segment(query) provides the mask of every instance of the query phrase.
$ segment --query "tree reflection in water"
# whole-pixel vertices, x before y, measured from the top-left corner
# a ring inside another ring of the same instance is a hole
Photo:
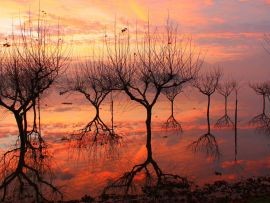
[[[105,187],[101,196],[103,200],[116,199],[127,199],[127,200],[133,196],[140,195],[144,195],[151,199],[168,198],[173,198],[173,195],[177,193],[184,193],[190,191],[191,183],[184,177],[175,174],[171,174],[163,172],[156,161],[152,158],[152,148],[151,144],[147,146],[147,159],[142,163],[134,166],[131,171],[126,172],[119,178],[110,183]]]
[[[174,103],[176,96],[182,92],[183,87],[182,86],[179,86],[170,88],[164,90],[163,93],[167,98],[170,102],[171,106],[171,114],[162,127],[167,131],[168,130],[174,130],[178,133],[182,133],[183,131],[182,127],[180,122],[175,119],[174,114]]]
[[[185,41],[178,41],[177,27],[168,20],[168,24],[165,28],[166,33],[166,37],[162,36],[163,38],[162,43],[157,43],[156,35],[150,31],[149,23],[144,37],[141,42],[137,42],[137,48],[134,57],[130,55],[129,38],[128,33],[124,34],[116,35],[114,41],[113,48],[108,47],[110,56],[111,72],[112,76],[109,78],[114,78],[118,83],[115,89],[122,90],[131,100],[136,102],[144,108],[146,113],[146,119],[145,123],[146,131],[146,140],[147,158],[143,163],[135,165],[131,170],[125,173],[106,187],[103,192],[103,198],[106,199],[116,196],[128,199],[129,195],[143,193],[152,196],[155,198],[163,193],[172,194],[174,190],[189,190],[190,184],[187,179],[180,176],[163,172],[152,155],[152,112],[154,107],[162,92],[168,89],[180,90],[182,85],[190,82],[195,79],[201,66],[200,56],[194,52],[194,48],[190,48],[192,42],[188,39],[187,43],[182,43]],[[132,193],[134,188],[136,193]]]
[[[215,136],[211,133],[210,116],[210,108],[211,96],[216,90],[218,86],[222,73],[219,69],[214,69],[207,72],[206,72],[199,77],[195,82],[194,85],[199,91],[201,93],[207,96],[208,100],[207,107],[207,132],[201,136],[196,140],[189,145],[189,149],[190,148],[195,152],[202,151],[206,152],[207,155],[212,157],[219,158],[220,154],[219,148]]]
[[[249,123],[250,125],[255,126],[257,131],[261,133],[266,133],[264,134],[270,135],[270,117],[267,115],[266,110],[266,98],[269,98],[270,92],[270,86],[269,82],[262,82],[260,83],[256,83],[250,84],[250,86],[256,93],[262,97],[262,113],[252,118]]]

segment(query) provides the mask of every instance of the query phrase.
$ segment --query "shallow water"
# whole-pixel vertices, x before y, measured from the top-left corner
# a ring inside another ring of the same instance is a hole
[[[239,131],[237,143],[237,155],[235,154],[234,137],[233,131],[229,130],[214,130],[213,133],[216,137],[219,144],[221,156],[217,159],[208,156],[203,152],[199,152],[195,153],[187,146],[199,136],[203,134],[204,130],[192,130],[185,132],[181,135],[177,135],[171,132],[154,132],[152,144],[154,158],[163,172],[175,174],[186,177],[195,183],[200,185],[223,179],[230,181],[235,181],[243,178],[255,176],[270,175],[270,137],[262,134],[258,134],[252,129],[243,129]],[[88,151],[79,151],[72,149],[68,150],[69,155],[66,157],[67,149],[68,145],[58,144],[54,143],[52,150],[55,156],[54,160],[57,166],[55,170],[56,181],[57,185],[62,185],[67,199],[79,198],[86,194],[94,196],[98,195],[109,180],[112,180],[120,176],[125,172],[130,170],[136,164],[142,163],[146,157],[146,151],[144,143],[145,136],[140,133],[131,135],[126,138],[120,149],[110,156],[97,156],[95,161]],[[222,173],[216,176],[215,172]]]
[[[93,196],[99,195],[107,183],[121,176],[125,172],[131,170],[134,165],[142,163],[146,159],[145,134],[145,111],[139,106],[124,99],[115,102],[115,110],[114,114],[116,130],[123,138],[121,144],[104,152],[104,146],[93,151],[75,148],[71,143],[63,139],[86,124],[94,115],[93,108],[80,97],[60,98],[55,95],[44,99],[42,105],[42,132],[47,142],[52,159],[50,165],[52,169],[54,182],[64,194],[65,199],[79,199],[86,194]],[[223,179],[230,181],[235,181],[245,177],[270,175],[270,136],[258,132],[246,123],[261,110],[259,104],[251,109],[249,105],[240,102],[239,115],[239,126],[237,140],[237,145],[235,149],[235,135],[233,129],[216,129],[212,127],[212,133],[216,138],[221,153],[218,159],[206,155],[204,151],[195,153],[188,146],[206,132],[205,107],[205,97],[195,99],[187,96],[178,98],[175,104],[175,118],[180,120],[185,133],[180,134],[173,131],[166,132],[161,126],[169,115],[169,106],[166,100],[159,100],[154,109],[152,127],[153,132],[152,141],[153,157],[163,172],[175,174],[186,177],[195,183],[201,185]],[[0,147],[1,153],[13,147],[17,137],[17,131],[13,117],[9,113],[5,113],[1,121],[0,138]],[[224,108],[222,98],[213,101],[211,109],[211,120],[212,124],[221,116]],[[102,113],[101,117],[110,126],[110,101],[106,101],[101,109]],[[234,109],[232,100],[229,106],[229,114],[233,115]],[[78,105],[60,105],[64,101],[71,101]],[[235,152],[237,147],[237,155]]]

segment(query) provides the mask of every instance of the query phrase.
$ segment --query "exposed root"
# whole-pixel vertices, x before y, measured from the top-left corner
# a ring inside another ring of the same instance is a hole
[[[81,152],[86,152],[87,156],[91,162],[93,161],[94,163],[101,158],[107,158],[112,159],[116,158],[119,154],[119,145],[121,145],[123,141],[122,137],[113,130],[108,127],[97,115],[92,121],[87,124],[84,128],[75,133],[71,134],[70,145],[70,149],[74,149],[77,150],[79,157]]]
[[[250,125],[255,126],[257,131],[261,133],[266,133],[264,134],[270,135],[270,117],[268,116],[264,113],[260,114],[251,119],[249,123]]]
[[[2,196],[2,200],[3,202],[6,198],[7,192],[9,188],[12,184],[12,182],[17,189],[18,194],[14,193],[13,192],[13,196],[18,195],[19,199],[22,199],[32,197],[33,199],[33,195],[30,193],[34,193],[35,197],[34,197],[36,201],[42,200],[43,201],[49,201],[45,195],[45,193],[46,189],[51,189],[51,191],[55,194],[59,195],[62,200],[63,196],[62,193],[54,186],[49,182],[43,179],[37,170],[27,165],[24,165],[20,171],[16,171],[10,174],[5,178],[0,186],[0,190],[3,190]],[[41,188],[45,186],[48,188],[43,188]]]
[[[176,120],[172,114],[163,125],[162,128],[166,130],[166,131],[170,130],[174,130],[178,132],[176,133],[182,133],[183,131],[181,124],[181,123]]]
[[[24,142],[24,145],[19,139],[17,142],[15,148],[5,152],[0,160],[1,164],[1,169],[2,179],[0,187],[3,202],[8,196],[9,198],[12,194],[11,200],[14,201],[14,200],[33,199],[37,202],[42,201],[50,201],[48,198],[48,194],[54,194],[62,199],[63,195],[51,182],[46,180],[48,178],[50,179],[52,175],[50,170],[49,155],[47,151],[47,146],[37,129],[35,124],[33,129],[27,132],[26,137],[27,138]],[[13,188],[14,191],[9,191]]]
[[[255,126],[262,126],[269,125],[270,121],[269,115],[268,117],[265,113],[261,113],[263,114],[260,114],[254,117],[250,120],[249,124]]]
[[[163,173],[156,162],[152,159],[147,159],[144,163],[140,164],[134,166],[131,171],[124,173],[124,175],[118,179],[111,183],[103,190],[102,199],[105,200],[113,199],[117,199],[121,200],[130,198],[134,194],[142,193],[148,196],[148,197],[155,198],[163,193],[169,193],[176,189],[181,189],[190,190],[190,182],[188,182],[186,178],[181,177],[177,175]],[[145,174],[143,180],[136,180],[136,177],[140,177],[141,173]],[[151,167],[154,171],[154,175],[151,171]]]
[[[149,166],[153,165],[152,166],[154,170],[157,177],[160,177],[162,173],[160,169],[154,160],[146,160],[144,163],[140,164],[134,166],[131,171],[124,173],[124,175],[110,184],[103,190],[103,194],[105,195],[109,194],[113,194],[117,193],[124,196],[128,195],[130,191],[135,191],[137,190],[134,178],[141,172],[145,172],[145,184],[149,184],[151,182],[152,176],[151,172],[149,170]]]
[[[1,160],[2,164],[1,171],[3,180],[1,182],[0,188],[2,197],[0,201],[4,201],[8,198],[12,198],[11,200],[33,199],[37,202],[42,201],[50,201],[48,198],[48,194],[53,194],[62,199],[64,195],[50,182],[52,181],[47,181],[45,176],[49,176],[49,164],[45,163],[44,160],[45,156],[35,160],[34,161],[32,151],[27,151],[30,152],[25,154],[18,148],[11,150],[6,152]],[[24,159],[24,157],[28,162],[27,164]],[[48,168],[47,170],[44,168]]]
[[[192,149],[195,153],[198,152],[205,152],[207,156],[214,157],[214,158],[218,158],[220,157],[220,153],[217,141],[216,140],[215,136],[210,133],[207,133],[201,136],[196,140],[189,145],[188,148]]]
[[[233,122],[227,114],[225,114],[225,115],[218,119],[214,127],[217,128],[227,128],[225,127],[229,128],[234,126],[234,123]]]
[[[73,133],[71,139],[73,139],[77,141],[77,147],[80,148],[85,148],[88,146],[92,146],[96,145],[97,146],[101,146],[109,144],[115,144],[119,143],[122,137],[121,136],[117,134],[104,123],[100,118],[101,117],[96,116],[93,120],[89,122],[86,126],[77,133]]]

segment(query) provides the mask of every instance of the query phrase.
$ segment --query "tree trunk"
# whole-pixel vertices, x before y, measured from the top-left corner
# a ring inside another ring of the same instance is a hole
[[[96,111],[96,113],[95,118],[99,118],[99,116],[100,110],[99,112],[100,108],[99,106],[94,106]]]
[[[151,139],[152,134],[150,133],[152,133],[151,129],[152,113],[152,107],[148,107],[146,108],[147,112],[146,125],[147,132],[146,136],[147,136],[146,146],[147,150],[147,161],[152,160],[152,154]]]
[[[19,131],[20,145],[20,152],[19,159],[16,171],[18,173],[22,172],[22,169],[25,163],[26,144],[27,135],[25,134],[25,130],[23,124],[23,117],[18,114],[15,114],[15,117],[17,125]]]
[[[209,113],[210,109],[210,95],[208,95],[208,100],[207,113],[207,120],[208,130],[208,134],[210,134],[210,111]]]
[[[171,100],[171,115],[173,118],[174,114],[174,100]]]
[[[265,114],[265,95],[263,95],[263,114]]]
[[[227,115],[227,96],[225,96],[225,115]]]
[[[234,124],[235,138],[235,162],[237,159],[237,124],[238,114],[237,116],[238,110],[238,100],[237,96],[238,98],[237,91],[236,93],[235,108],[235,119]]]
[[[113,96],[111,91],[111,129],[113,133],[114,131],[114,109]]]

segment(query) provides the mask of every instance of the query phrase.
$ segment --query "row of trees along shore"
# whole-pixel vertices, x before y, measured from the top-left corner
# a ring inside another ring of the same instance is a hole
[[[0,106],[13,114],[16,122],[18,131],[17,140],[13,148],[3,153],[1,160],[1,180],[0,189],[3,201],[14,199],[34,198],[35,202],[49,201],[55,199],[63,198],[63,194],[52,182],[52,175],[50,164],[50,155],[47,150],[48,146],[43,138],[40,123],[40,100],[48,95],[50,89],[56,83],[61,95],[76,92],[82,94],[89,103],[95,107],[95,116],[83,128],[70,135],[69,139],[75,141],[78,148],[108,147],[117,146],[124,138],[115,131],[112,118],[112,127],[104,123],[100,116],[100,106],[106,97],[115,92],[122,92],[131,100],[144,108],[146,118],[145,123],[147,156],[144,162],[136,165],[122,176],[105,187],[103,191],[104,198],[117,193],[125,197],[131,193],[136,185],[135,177],[143,172],[145,176],[142,190],[149,193],[155,189],[162,189],[169,185],[185,188],[189,188],[189,181],[185,178],[178,175],[165,173],[159,166],[152,153],[152,117],[153,109],[161,95],[165,95],[171,104],[171,115],[165,123],[164,128],[173,128],[182,133],[182,125],[174,118],[174,99],[188,86],[192,86],[208,97],[207,117],[208,131],[191,145],[195,150],[201,147],[206,147],[209,154],[215,153],[218,149],[215,138],[210,131],[210,125],[209,112],[211,95],[217,90],[225,99],[225,114],[216,123],[216,127],[236,126],[227,113],[227,98],[233,91],[237,92],[237,85],[235,81],[219,83],[222,73],[221,69],[215,68],[209,71],[202,71],[203,57],[199,50],[195,48],[191,39],[180,34],[176,25],[168,20],[162,32],[148,23],[145,30],[139,32],[137,28],[133,39],[129,32],[130,28],[124,28],[118,32],[116,27],[112,36],[105,35],[102,41],[104,49],[88,61],[77,63],[75,67],[68,68],[71,60],[69,48],[64,45],[63,37],[60,33],[60,28],[50,27],[43,16],[45,13],[39,13],[37,20],[31,18],[20,25],[19,33],[13,31],[9,40],[4,43],[0,53]],[[263,96],[264,105],[263,114],[253,119],[253,123],[263,120],[269,125],[269,121],[265,111],[265,98],[269,98],[269,86],[265,90],[261,88],[262,84],[252,84],[251,87],[259,94]]]

